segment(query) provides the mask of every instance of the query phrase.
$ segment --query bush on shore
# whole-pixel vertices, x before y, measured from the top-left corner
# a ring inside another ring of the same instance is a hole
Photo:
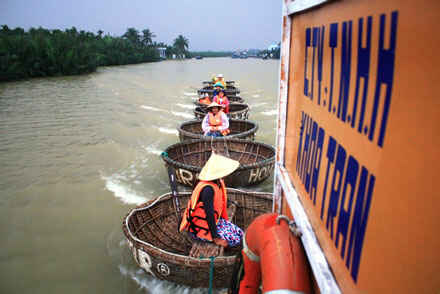
[[[148,30],[143,31],[143,38],[134,28],[129,28],[122,37],[102,36],[102,30],[95,34],[90,32],[80,31],[73,27],[64,31],[58,30],[49,30],[42,28],[32,28],[27,32],[21,28],[10,29],[4,24],[0,29],[0,81],[7,81],[33,77],[71,75],[94,72],[98,66],[130,64],[159,61],[159,54],[151,38],[155,36]]]

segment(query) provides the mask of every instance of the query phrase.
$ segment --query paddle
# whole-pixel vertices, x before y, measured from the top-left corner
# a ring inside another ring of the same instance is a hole
[[[178,198],[177,180],[176,179],[175,169],[170,165],[168,165],[168,173],[171,191],[173,199],[173,203],[175,211],[177,224],[177,230],[179,233],[180,219],[180,202]]]

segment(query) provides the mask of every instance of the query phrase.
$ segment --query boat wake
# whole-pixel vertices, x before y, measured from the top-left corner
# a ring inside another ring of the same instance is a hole
[[[198,94],[197,93],[189,92],[184,92],[183,94],[186,96],[198,96]]]
[[[263,106],[269,104],[266,102],[259,102],[261,103],[256,103],[251,106],[254,108],[255,108]]]
[[[138,269],[130,268],[121,264],[119,267],[120,273],[124,276],[128,277],[137,283],[140,289],[145,290],[149,293],[168,294],[168,293],[191,294],[199,294],[206,293],[206,289],[196,289],[174,284],[170,282],[156,279],[151,276],[146,274],[142,269]]]
[[[185,118],[190,119],[194,118],[194,115],[192,114],[181,112],[171,111],[172,114],[176,116],[179,116]]]
[[[150,145],[146,147],[144,147],[147,152],[151,154],[158,155],[160,156],[162,152],[162,151],[151,145]]]
[[[260,112],[264,115],[269,116],[273,116],[277,115],[278,111],[277,113],[277,109],[272,109],[274,110],[271,110]]]
[[[182,117],[188,119],[193,119],[194,117],[194,115],[190,113],[181,112],[177,111],[171,111],[171,115],[172,114],[175,116]],[[169,110],[161,109],[154,107],[145,105],[141,105],[140,107],[146,110],[148,110],[158,112],[169,112]],[[189,109],[193,109],[194,107],[193,105],[183,104],[179,104],[181,103],[177,104],[176,105],[182,108]]]
[[[139,287],[139,289],[145,290],[148,293],[166,294],[170,293],[183,294],[200,294],[207,293],[207,289],[197,288],[192,288],[181,285],[179,285],[166,281],[157,279],[145,273],[142,269],[136,268],[131,268],[124,265],[119,265],[119,269],[121,274],[129,278],[135,282]],[[224,292],[214,290],[213,293],[217,293],[219,294]]]
[[[178,135],[178,131],[176,129],[172,129],[163,127],[158,127],[158,129],[161,133],[168,134]]]
[[[116,227],[107,235],[106,242],[107,253],[113,262],[114,266],[117,266],[121,275],[126,279],[134,281],[134,284],[128,288],[136,288],[141,290],[140,292],[148,293],[169,294],[167,293],[186,294],[198,294],[207,293],[206,289],[196,288],[192,288],[157,279],[141,270],[133,259],[126,239],[121,236],[120,227]]]
[[[135,191],[124,184],[125,177],[119,174],[114,174],[108,177],[105,176],[101,176],[105,182],[105,186],[107,190],[113,192],[114,196],[119,199],[124,203],[129,204],[134,204],[138,205],[147,201],[147,198],[140,195]]]
[[[178,103],[175,105],[185,109],[192,109],[190,110],[194,109],[194,105],[190,104],[184,104]]]
[[[144,109],[158,112],[164,112],[167,110],[160,109],[155,107],[144,105],[139,106]]]

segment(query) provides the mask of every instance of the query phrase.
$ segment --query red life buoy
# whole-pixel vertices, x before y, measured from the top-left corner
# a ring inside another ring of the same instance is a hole
[[[263,287],[263,293],[278,290],[288,290],[282,293],[311,293],[311,286],[309,270],[304,252],[299,239],[292,234],[287,223],[282,220],[278,225],[276,219],[280,215],[274,213],[262,215],[256,218],[247,229],[243,239],[244,247],[242,253],[244,265],[244,276],[240,283],[239,294],[252,294],[257,293],[261,282]]]

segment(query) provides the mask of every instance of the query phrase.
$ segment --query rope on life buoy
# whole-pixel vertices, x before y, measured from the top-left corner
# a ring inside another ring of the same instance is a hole
[[[304,252],[298,236],[300,232],[295,222],[290,220],[285,216],[281,216],[274,213],[262,215],[256,218],[247,229],[243,241],[243,246],[242,255],[244,267],[244,275],[240,281],[238,294],[257,294],[262,283],[263,293],[311,293],[311,286],[309,270]]]
[[[302,235],[300,228],[299,228],[294,220],[288,220],[290,219],[286,216],[284,215],[280,215],[276,218],[276,222],[279,226],[281,220],[285,220],[287,223],[291,232],[297,237],[301,237]]]

